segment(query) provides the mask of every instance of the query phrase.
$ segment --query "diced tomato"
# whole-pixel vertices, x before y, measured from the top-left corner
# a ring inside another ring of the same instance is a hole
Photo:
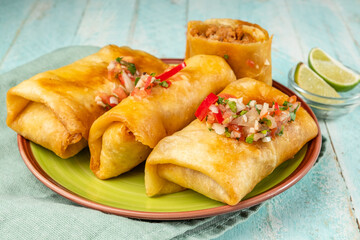
[[[229,131],[236,131],[241,133],[242,129],[242,126],[240,126],[236,124],[230,124],[228,127]]]
[[[195,115],[201,122],[204,119],[208,112],[208,110],[211,104],[215,103],[218,99],[218,96],[213,93],[210,93],[203,101],[198,108],[195,113]]]
[[[174,75],[181,70],[186,67],[186,63],[184,62],[180,64],[165,72],[155,77],[155,78],[161,80],[159,81],[163,81],[169,78]]]
[[[138,88],[133,88],[135,89],[131,92],[131,96],[133,96],[138,99],[140,99],[144,98],[148,96],[148,94],[145,90],[141,90]]]
[[[234,113],[229,109],[228,109],[224,112],[223,117],[225,119],[230,118]]]
[[[153,76],[149,76],[145,81],[145,83],[144,88],[147,89],[151,83],[152,77]]]
[[[105,93],[100,93],[99,96],[104,104],[106,104],[112,107],[116,106],[118,104],[110,103],[110,97],[112,96]]]
[[[246,63],[249,67],[254,68],[255,66],[255,62],[249,59],[246,61]]]
[[[214,115],[213,112],[209,111],[208,115],[207,116],[206,122],[210,123],[211,124],[215,122],[215,120],[216,120]]]
[[[122,85],[125,86],[125,82],[123,78],[121,73],[119,73],[118,72],[117,77]]]
[[[294,95],[290,97],[289,96],[288,102],[292,103],[293,104],[297,101],[297,97]]]
[[[275,137],[276,131],[277,133],[277,128],[274,128],[270,130],[270,132],[271,130],[270,135],[273,140]]]
[[[225,99],[225,100],[231,98],[237,98],[235,96],[227,93],[221,93],[219,94],[218,95],[218,96]]]
[[[123,88],[119,87],[117,89],[116,87],[113,91],[114,94],[118,97],[119,101],[120,101],[127,97],[128,96],[124,90]]]
[[[241,133],[241,137],[240,135],[239,141],[245,141],[246,137],[245,139],[245,135],[242,131]]]

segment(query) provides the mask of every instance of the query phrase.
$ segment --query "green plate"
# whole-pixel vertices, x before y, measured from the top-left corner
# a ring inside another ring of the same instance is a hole
[[[38,145],[31,142],[30,144],[33,155],[39,165],[44,172],[59,185],[71,192],[86,199],[99,204],[116,208],[136,211],[155,212],[176,212],[191,211],[215,208],[226,204],[212,200],[191,190],[184,191],[152,198],[147,197],[145,193],[144,176],[144,164],[140,165],[131,171],[113,179],[105,180],[101,180],[97,179],[90,169],[89,164],[90,155],[88,149],[85,149],[74,157],[67,159],[61,159],[50,151]],[[260,182],[244,199],[249,199],[253,197],[269,190],[287,178],[301,163],[307,151],[307,144],[293,158],[285,162],[278,167],[267,177]]]

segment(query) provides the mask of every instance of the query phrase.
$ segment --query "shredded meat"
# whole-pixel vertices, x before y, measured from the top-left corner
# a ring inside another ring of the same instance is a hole
[[[247,43],[256,42],[255,40],[250,34],[246,33],[242,30],[242,26],[239,26],[235,29],[229,26],[221,26],[210,24],[212,25],[209,25],[205,32],[200,32],[198,29],[194,28],[190,30],[190,34],[193,36],[206,38],[223,42],[236,42]]]

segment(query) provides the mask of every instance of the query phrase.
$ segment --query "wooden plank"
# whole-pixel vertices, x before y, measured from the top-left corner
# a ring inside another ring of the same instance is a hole
[[[28,17],[11,48],[4,59],[3,63],[0,67],[0,72],[4,72],[54,50],[63,47],[70,45],[79,23],[86,4],[86,0],[73,1],[69,0],[59,1],[46,0],[36,2],[35,6]]]
[[[354,217],[351,213],[351,205],[345,183],[340,173],[340,170],[327,133],[325,124],[321,123],[321,129],[326,130],[322,133],[327,139],[325,143],[325,150],[321,159],[302,180],[288,190],[266,202],[262,209],[254,216],[250,217],[246,222],[239,224],[232,230],[227,232],[216,240],[229,239],[239,239],[240,236],[245,239],[357,239],[360,237]]]
[[[128,0],[121,1],[121,2],[113,0],[105,0],[103,1],[89,1],[84,12],[83,17],[72,42],[73,45],[93,45],[102,47],[108,44],[115,44],[120,46],[128,44],[128,37],[131,30],[131,24],[136,7],[136,1]]]
[[[338,160],[342,169],[342,174],[347,183],[347,186],[351,194],[351,199],[356,217],[359,225],[360,213],[360,195],[359,191],[360,187],[359,175],[360,171],[360,156],[357,154],[360,148],[360,129],[352,126],[358,126],[360,122],[358,111],[359,111],[359,107],[351,113],[335,121],[328,121],[327,125],[332,137],[333,146],[338,156]],[[338,9],[338,14],[349,34],[345,37],[356,45],[344,53],[343,50],[345,42],[338,49],[337,57],[347,65],[355,69],[359,72],[360,60],[359,61],[360,53],[360,16],[359,12],[360,6],[360,1],[344,1],[334,0],[333,8]],[[340,35],[339,38],[344,37]],[[347,49],[349,46],[345,46]]]
[[[352,33],[360,28],[354,29],[343,20],[346,19],[334,4],[330,4],[326,1],[322,2],[317,2],[314,7],[314,3],[303,3],[303,7],[299,9],[293,1],[292,14],[299,16],[292,19],[301,35],[310,35],[301,39],[302,44],[304,49],[310,50],[310,47],[319,46],[331,55],[338,59],[346,65],[354,68],[359,66],[360,62],[360,56],[357,45]],[[354,128],[360,120],[354,113],[343,118],[333,121],[327,121],[327,128],[330,134],[333,145],[337,155],[336,160],[339,161],[341,172],[351,196],[351,201],[349,200],[352,205],[350,213],[355,215],[358,220],[360,216],[360,193],[356,190],[360,188],[360,181],[353,181],[358,178],[360,166],[359,165],[359,158],[352,149],[359,149],[359,144],[356,140],[360,134],[360,128]],[[305,22],[300,20],[307,16],[317,16],[317,18],[309,20]],[[350,5],[355,9],[358,9],[359,3]],[[350,141],[343,142],[350,136],[353,136]],[[348,3],[347,8],[349,8],[349,1]],[[306,34],[311,31],[311,34]]]
[[[166,58],[183,58],[185,54],[186,28],[187,19],[186,16],[186,0],[169,1],[165,0],[154,1],[150,3],[145,0],[139,1],[139,2],[139,4],[135,16],[137,21],[134,27],[134,31],[130,37],[128,43],[135,48],[138,48],[149,52],[158,57]]]
[[[1,3],[0,12],[0,30],[1,28],[0,35],[1,35],[0,42],[0,70],[3,61],[17,38],[22,29],[24,24],[35,6],[35,0],[28,1],[26,0],[16,0],[12,1],[6,1]],[[9,11],[9,9],[17,9],[17,11]]]

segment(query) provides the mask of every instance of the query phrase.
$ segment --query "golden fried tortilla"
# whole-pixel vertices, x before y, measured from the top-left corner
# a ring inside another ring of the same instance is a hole
[[[103,48],[96,53],[61,68],[40,73],[29,79],[10,89],[7,94],[7,125],[15,131],[26,138],[49,149],[62,158],[67,158],[76,154],[86,146],[90,128],[93,122],[106,111],[103,108],[97,105],[94,99],[99,92],[110,94],[115,84],[108,77],[107,65],[118,57],[126,56],[127,61],[134,63],[140,72],[152,72],[161,73],[169,66],[155,57],[145,52],[138,50],[134,50],[128,47],[118,47],[114,45],[110,45]]]
[[[261,180],[267,176],[278,166],[285,161],[291,158],[310,140],[318,135],[318,129],[314,120],[301,106],[296,114],[296,121],[286,124],[283,136],[276,136],[274,140],[267,142],[258,141],[251,144],[245,142],[219,135],[209,130],[205,123],[197,119],[182,130],[161,140],[153,150],[147,160],[145,170],[145,183],[147,196],[151,196],[172,193],[188,188],[192,189],[208,197],[234,206],[255,187]],[[259,103],[283,102],[288,99],[287,95],[274,88],[263,83],[249,78],[244,78],[230,84],[221,92],[244,98],[244,103],[254,99]]]

